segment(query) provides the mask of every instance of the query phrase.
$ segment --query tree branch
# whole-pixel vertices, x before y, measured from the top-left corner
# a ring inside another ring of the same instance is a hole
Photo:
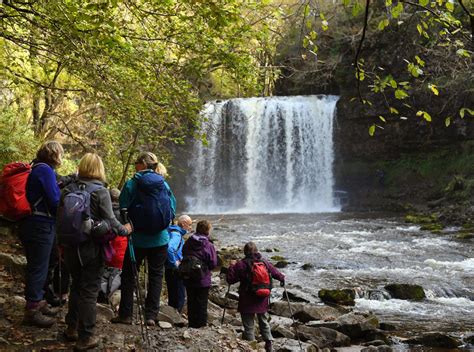
[[[361,39],[360,39],[356,54],[355,56],[354,63],[356,69],[357,75],[357,86],[359,98],[360,102],[364,102],[363,101],[360,89],[360,70],[358,62],[360,53],[362,48],[363,42],[365,38],[366,31],[368,24],[368,19],[370,3],[370,0],[366,0],[365,12],[364,19],[364,24]]]

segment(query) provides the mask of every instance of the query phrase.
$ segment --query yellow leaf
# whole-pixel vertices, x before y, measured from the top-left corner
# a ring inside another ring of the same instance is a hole
[[[445,126],[448,127],[450,126],[451,122],[451,117],[447,117],[445,120]]]
[[[372,136],[374,135],[376,126],[374,125],[376,124],[372,125],[369,127],[369,135]]]
[[[428,84],[428,87],[433,93],[434,94],[437,96],[439,95],[439,92],[436,85],[432,84]]]
[[[380,115],[378,116],[381,121],[386,122],[386,119],[382,116]]]

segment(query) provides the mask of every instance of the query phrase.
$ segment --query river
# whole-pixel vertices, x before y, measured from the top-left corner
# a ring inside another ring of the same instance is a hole
[[[214,224],[214,235],[219,241],[221,246],[241,246],[252,239],[267,257],[278,255],[285,257],[291,264],[283,270],[288,278],[288,283],[295,285],[316,302],[318,290],[322,288],[357,288],[359,293],[355,308],[359,311],[372,311],[383,321],[395,325],[398,336],[409,336],[422,332],[441,331],[461,335],[474,329],[474,250],[471,242],[456,240],[449,234],[437,235],[421,230],[416,226],[404,223],[400,218],[380,214],[325,213],[327,214],[214,215],[204,216]],[[424,289],[427,297],[422,303],[390,298],[383,288],[388,283],[405,283],[420,284]],[[313,264],[313,268],[309,270],[300,269],[304,263]],[[280,252],[265,253],[264,249],[276,249]]]

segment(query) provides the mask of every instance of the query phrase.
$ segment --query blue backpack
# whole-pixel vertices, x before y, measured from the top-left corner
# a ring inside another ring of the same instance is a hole
[[[154,172],[148,172],[139,177],[134,178],[137,187],[137,191],[128,209],[129,216],[132,222],[135,231],[153,235],[167,229],[174,217],[174,213],[171,204],[170,192],[165,184],[164,178],[160,175]]]
[[[90,235],[92,223],[90,208],[90,202],[91,194],[97,190],[103,188],[103,186],[97,185],[86,185],[82,183],[73,183],[66,188],[62,204],[58,210],[57,225],[57,230],[58,244],[70,246],[76,246],[90,239]]]

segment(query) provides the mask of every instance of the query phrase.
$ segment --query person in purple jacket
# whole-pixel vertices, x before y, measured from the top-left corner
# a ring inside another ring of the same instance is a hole
[[[254,261],[260,261],[264,263],[271,277],[280,281],[282,286],[284,285],[285,277],[282,273],[275,268],[271,263],[264,259],[258,251],[257,246],[252,242],[248,242],[244,247],[244,251],[245,259],[238,261],[232,261],[227,273],[227,281],[229,285],[240,281],[238,310],[241,314],[242,323],[244,328],[243,337],[244,340],[252,341],[255,340],[254,323],[255,315],[257,315],[260,331],[265,342],[265,351],[272,351],[272,341],[273,339],[268,321],[269,297],[260,297],[256,295],[250,290],[251,272],[251,266]]]
[[[31,208],[31,214],[21,221],[19,229],[19,236],[25,251],[27,261],[25,277],[25,294],[26,304],[23,323],[44,328],[52,326],[56,320],[50,316],[56,315],[58,310],[51,309],[44,299],[44,288],[47,278],[50,255],[52,250],[55,237],[56,212],[60,197],[60,190],[56,181],[56,175],[54,169],[60,166],[64,152],[61,144],[55,141],[46,141],[40,148],[32,165],[32,170],[28,178],[26,186],[26,195]]]
[[[210,222],[205,219],[197,223],[196,231],[185,243],[183,247],[183,262],[190,257],[194,257],[200,260],[203,265],[201,278],[194,280],[184,280],[187,295],[188,323],[189,327],[195,328],[199,328],[207,325],[207,315],[208,295],[211,284],[211,270],[217,266],[217,257],[215,248],[208,238],[212,227]]]

